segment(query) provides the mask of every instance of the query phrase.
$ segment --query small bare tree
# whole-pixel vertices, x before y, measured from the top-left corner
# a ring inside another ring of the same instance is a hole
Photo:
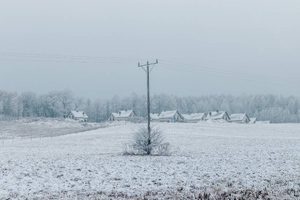
[[[170,144],[164,142],[164,139],[162,131],[156,128],[151,128],[151,143],[149,146],[148,142],[149,136],[147,127],[142,127],[135,131],[134,133],[134,137],[131,143],[125,145],[124,154],[127,155],[147,155],[150,151],[150,155],[168,155],[169,153],[169,148]]]

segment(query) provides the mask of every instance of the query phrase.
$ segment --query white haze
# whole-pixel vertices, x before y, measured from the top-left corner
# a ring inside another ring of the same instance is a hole
[[[285,1],[273,0],[257,1],[240,1],[234,0],[218,1],[180,0],[151,1],[125,0],[113,1],[47,0],[43,1],[37,0],[25,1],[19,0],[1,1],[0,8],[0,90],[15,91],[32,91],[42,94],[53,90],[70,89],[80,96],[110,98],[116,94],[126,96],[133,92],[145,94],[145,72],[137,67],[138,62],[154,61],[157,57],[160,62],[151,73],[151,93],[167,93],[181,96],[190,95],[197,96],[211,94],[253,94],[272,93],[282,95],[297,95],[300,84],[298,80],[300,58],[298,54],[300,49],[300,14],[299,10],[300,2],[295,0]],[[65,57],[70,54],[76,57]]]

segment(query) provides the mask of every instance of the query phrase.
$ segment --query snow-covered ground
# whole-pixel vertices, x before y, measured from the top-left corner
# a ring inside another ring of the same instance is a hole
[[[53,137],[68,134],[81,132],[100,128],[110,126],[106,123],[83,123],[73,120],[69,119],[49,118],[21,118],[23,119],[14,120],[0,121],[0,140],[5,139],[27,138],[44,137]]]
[[[300,177],[300,124],[267,124],[251,125],[205,122],[194,124],[156,124],[164,133],[167,142],[172,145],[171,156],[122,156],[123,144],[129,142],[134,132],[141,124],[129,124],[109,127],[92,131],[55,137],[27,139],[8,140],[0,145],[0,198],[35,199],[75,199],[107,199],[122,198],[141,199],[145,197],[161,199],[184,199],[193,198],[209,194],[211,198],[229,195],[233,198],[243,195],[248,198],[252,195],[254,199],[259,198],[284,199],[299,199]]]

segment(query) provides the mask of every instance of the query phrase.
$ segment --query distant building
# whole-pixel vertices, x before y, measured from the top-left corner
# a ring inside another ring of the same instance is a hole
[[[150,113],[150,121],[154,122],[158,122],[159,120],[159,113]],[[148,119],[148,115],[147,114],[145,118]]]
[[[176,110],[172,111],[163,111],[159,116],[159,122],[182,122],[184,121],[184,117]]]
[[[250,122],[250,119],[246,113],[242,113],[244,114],[231,114],[230,117],[230,122],[238,123],[242,123],[246,124]]]
[[[213,112],[209,112],[206,117],[205,120],[223,120],[221,119],[228,121],[230,120],[230,118],[227,112],[225,111],[215,111]]]
[[[76,120],[84,122],[87,122],[88,118],[87,114],[83,111],[70,111],[68,115],[67,114],[67,118]]]
[[[124,110],[120,111],[116,113],[111,113],[108,119],[108,121],[130,121],[128,120],[132,119],[137,116],[135,112],[132,110]]]
[[[250,122],[248,123],[253,124],[254,124],[258,121],[257,118],[250,118]]]
[[[207,115],[206,113],[194,113],[190,114],[182,114],[183,118],[184,116],[184,121],[188,123],[197,123],[197,122],[205,120],[205,119]]]

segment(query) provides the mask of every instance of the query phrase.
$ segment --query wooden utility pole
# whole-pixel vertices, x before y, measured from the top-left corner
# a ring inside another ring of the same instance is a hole
[[[147,63],[142,65],[141,66],[139,62],[138,65],[138,66],[143,68],[143,69],[147,74],[147,104],[148,120],[148,136],[148,140],[147,147],[148,145],[147,152],[148,156],[151,152],[150,148],[151,142],[151,135],[150,118],[150,73],[152,70],[154,66],[154,65],[158,64],[158,60],[157,59],[155,63],[149,63],[147,60]],[[150,66],[152,66],[151,70],[150,71]],[[143,67],[147,67],[146,69]]]

